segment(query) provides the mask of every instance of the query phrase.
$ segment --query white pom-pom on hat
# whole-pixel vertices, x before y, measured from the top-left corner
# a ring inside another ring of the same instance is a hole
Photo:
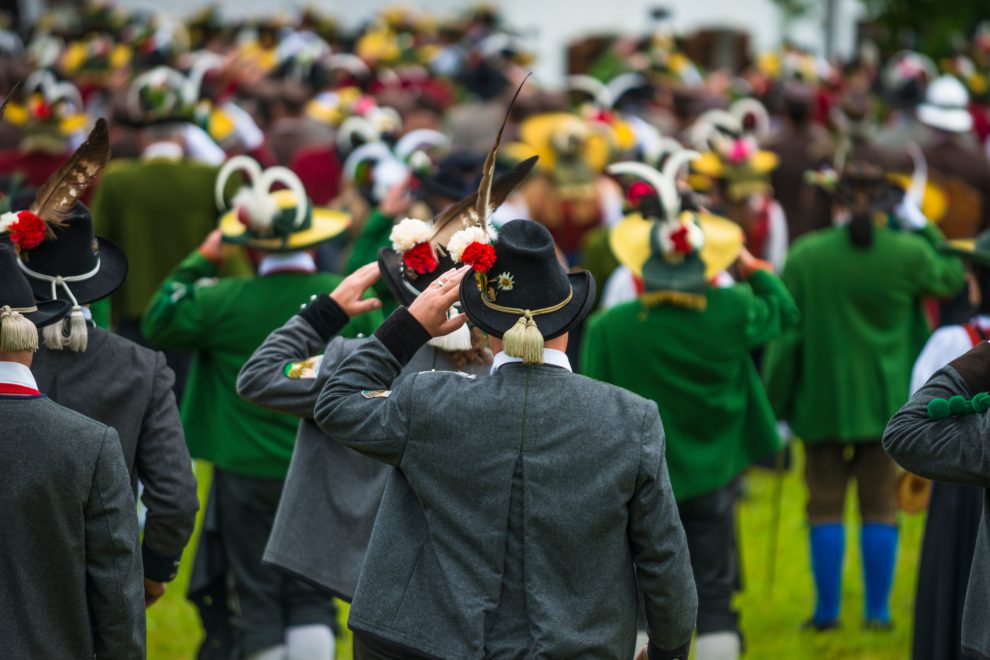
[[[490,242],[489,237],[483,228],[476,226],[472,226],[457,232],[449,239],[447,246],[447,251],[452,260],[456,263],[460,263],[462,258],[463,253],[467,247],[476,242],[486,244]]]
[[[430,225],[422,220],[411,218],[405,218],[393,227],[389,237],[393,250],[399,253],[404,253],[411,249],[416,245],[425,242],[429,240],[432,234],[432,229]]]

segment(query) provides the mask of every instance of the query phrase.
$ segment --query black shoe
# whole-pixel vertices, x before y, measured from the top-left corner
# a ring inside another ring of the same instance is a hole
[[[863,629],[867,631],[882,632],[891,632],[894,628],[894,624],[892,621],[866,620],[863,625]]]
[[[840,628],[840,622],[836,620],[828,622],[818,622],[812,618],[804,622],[800,627],[802,631],[825,632],[836,630]]]

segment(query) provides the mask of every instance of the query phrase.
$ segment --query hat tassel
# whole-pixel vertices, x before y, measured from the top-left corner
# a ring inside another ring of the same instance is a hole
[[[57,299],[57,288],[62,286],[73,304],[69,317],[68,335],[65,334],[65,318],[45,327],[43,331],[44,343],[49,350],[60,351],[67,348],[72,352],[80,353],[86,351],[88,347],[88,330],[85,317],[81,307],[63,277],[57,276],[51,279],[52,287],[52,299]]]
[[[530,310],[525,310],[523,314],[517,321],[514,326],[503,334],[503,351],[510,357],[522,358],[523,364],[532,365],[543,365],[544,338],[533,318]]]
[[[46,348],[50,350],[61,351],[64,346],[64,318],[42,328],[43,341]]]
[[[86,320],[81,308],[78,304],[72,307],[70,315],[70,332],[67,341],[67,345],[70,351],[78,353],[85,352],[88,347],[88,330]]]
[[[38,333],[34,323],[18,312],[13,310],[8,306],[2,306],[0,310],[0,352],[8,353],[33,352],[38,349]]]

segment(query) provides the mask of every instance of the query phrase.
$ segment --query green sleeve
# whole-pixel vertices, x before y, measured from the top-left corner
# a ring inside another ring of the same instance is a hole
[[[763,358],[763,380],[768,398],[778,419],[789,419],[793,411],[794,396],[800,377],[800,369],[803,338],[799,325],[801,317],[797,317],[783,334],[769,343]],[[801,310],[802,299],[797,272],[793,260],[788,260],[782,275],[782,281],[790,293],[796,310]]]
[[[142,332],[149,342],[164,348],[185,349],[200,347],[203,339],[213,333],[212,322],[221,311],[211,297],[202,295],[204,290],[212,286],[218,273],[218,266],[203,256],[197,250],[192,253],[172,271],[150,302],[142,320]]]
[[[381,248],[389,246],[389,236],[394,223],[394,218],[375,209],[371,213],[360,233],[353,243],[351,253],[346,264],[346,273],[350,274],[366,264],[377,261],[378,253]]]
[[[766,271],[760,270],[751,274],[747,281],[754,295],[748,296],[744,332],[747,349],[754,349],[781,335],[789,329],[795,327],[799,319],[799,313],[794,301],[783,282],[775,275]]]
[[[965,283],[965,272],[962,262],[956,257],[940,253],[936,248],[945,242],[944,238],[939,229],[930,224],[915,233],[926,241],[926,248],[923,258],[923,263],[913,271],[917,277],[918,295],[925,296],[948,297],[958,292]]]
[[[605,317],[608,311],[600,311],[590,318],[585,328],[581,354],[581,371],[588,377],[605,382],[610,382],[609,355],[606,342],[606,330]]]

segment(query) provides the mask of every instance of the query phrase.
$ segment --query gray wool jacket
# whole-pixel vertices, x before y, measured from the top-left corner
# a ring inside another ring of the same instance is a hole
[[[383,491],[392,467],[369,458],[326,437],[311,418],[320,392],[340,363],[368,340],[333,337],[348,321],[343,311],[328,309],[329,299],[321,296],[305,316],[297,315],[271,334],[243,366],[237,384],[239,396],[261,406],[301,418],[288,474],[263,561],[293,574],[348,601],[352,599]],[[419,371],[454,369],[447,354],[425,345],[402,371],[400,378]],[[486,375],[489,367],[474,363],[465,368],[477,375]]]
[[[145,618],[143,582],[135,504],[115,430],[58,405],[44,396],[28,398],[0,396],[0,485],[0,655],[6,658],[87,658],[138,659],[145,655]]]
[[[679,651],[667,657],[684,657],[696,619],[697,597],[685,538],[670,485],[664,455],[664,436],[656,404],[622,389],[579,376],[559,367],[508,364],[486,379],[471,379],[454,373],[426,372],[395,380],[417,344],[409,338],[426,333],[403,307],[337,369],[318,399],[314,419],[329,438],[397,468],[386,488],[350,613],[350,628],[440,658],[631,658],[635,651],[638,591],[644,596],[651,645]]]
[[[145,575],[155,581],[169,581],[175,577],[181,555],[192,533],[198,508],[197,487],[172,388],[174,376],[162,353],[148,349],[115,334],[89,326],[89,347],[85,352],[51,351],[43,347],[36,353],[32,369],[40,390],[57,403],[113,427],[118,435],[134,494],[139,478],[144,487],[142,501],[147,509],[142,551]]]
[[[984,488],[984,508],[971,570],[963,616],[961,641],[965,653],[982,658],[990,658],[990,558],[990,489],[990,456],[986,443],[990,435],[990,412],[951,417],[935,421],[928,416],[928,403],[935,398],[948,398],[959,395],[969,400],[976,394],[990,390],[990,343],[983,342],[934,374],[889,422],[883,438],[883,446],[890,456],[904,468],[920,476],[935,480]]]

